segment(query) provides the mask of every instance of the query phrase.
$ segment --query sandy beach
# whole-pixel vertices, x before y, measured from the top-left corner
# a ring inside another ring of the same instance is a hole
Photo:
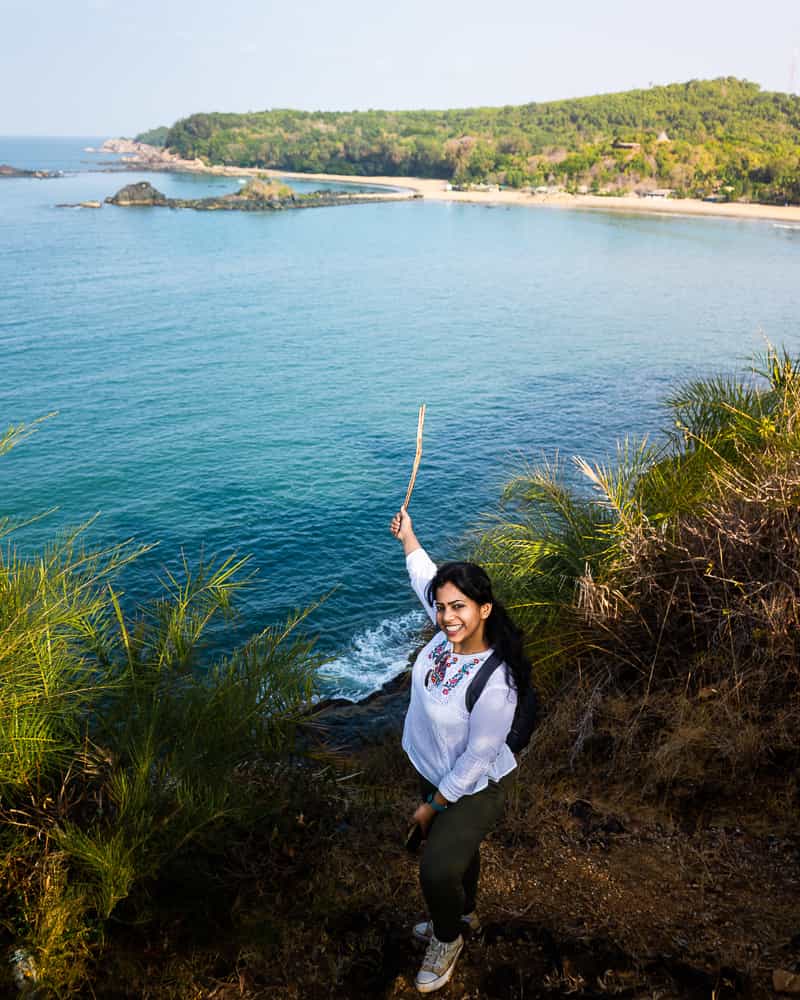
[[[792,226],[800,226],[800,206],[780,206],[738,203],[715,203],[694,199],[646,198],[631,194],[619,197],[560,193],[532,194],[511,189],[495,191],[453,191],[445,180],[409,177],[370,177],[316,173],[303,173],[280,170],[208,165],[199,160],[185,160],[159,149],[127,140],[110,140],[102,146],[104,151],[124,153],[128,163],[140,163],[146,168],[229,176],[267,175],[280,178],[357,184],[393,188],[400,200],[415,192],[430,201],[455,202],[496,206],[518,206],[645,214],[701,216],[747,220],[765,220]]]
[[[355,179],[348,175],[310,174],[268,170],[271,176],[311,180],[364,183],[410,189],[420,194],[427,200],[503,206],[518,205],[530,207],[547,207],[574,210],[614,211],[669,215],[698,215],[738,219],[767,220],[800,226],[800,206],[776,206],[755,204],[706,202],[697,199],[643,198],[636,195],[609,197],[595,195],[549,194],[531,194],[513,190],[487,191],[456,191],[448,189],[448,182],[443,180],[407,177],[372,177]]]

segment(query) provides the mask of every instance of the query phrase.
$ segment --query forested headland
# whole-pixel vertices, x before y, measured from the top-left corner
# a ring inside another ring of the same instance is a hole
[[[444,110],[317,112],[277,109],[245,113],[197,113],[178,121],[167,131],[156,129],[143,135],[185,158],[200,158],[211,164],[370,176],[412,176],[447,179],[458,185],[488,182],[516,188],[558,185],[571,192],[584,191],[610,195],[665,188],[677,197],[714,197],[720,200],[750,200],[771,203],[800,203],[800,96],[762,90],[757,84],[730,77],[543,103]]]
[[[164,147],[166,138],[169,131],[169,126],[160,126],[148,130],[136,136],[136,141],[141,142],[158,147]]]

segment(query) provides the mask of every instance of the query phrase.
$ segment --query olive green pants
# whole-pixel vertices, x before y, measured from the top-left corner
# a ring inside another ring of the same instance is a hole
[[[441,941],[452,942],[462,931],[461,915],[475,910],[480,867],[480,843],[502,816],[506,790],[513,779],[514,771],[496,783],[492,781],[480,792],[464,796],[434,817],[425,844],[420,865],[420,882],[436,937]],[[437,789],[434,785],[420,776],[423,800]]]

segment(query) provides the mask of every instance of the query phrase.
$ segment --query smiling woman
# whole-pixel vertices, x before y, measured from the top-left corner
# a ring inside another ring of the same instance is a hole
[[[479,604],[466,596],[454,583],[449,580],[438,585],[435,591],[438,595],[434,604],[437,614],[436,622],[451,641],[454,654],[464,654],[480,652],[485,649],[485,622],[492,610],[492,603]],[[430,586],[434,586],[434,580]]]
[[[422,801],[412,816],[421,838],[426,840],[420,868],[420,881],[431,919],[415,925],[411,934],[429,947],[415,981],[419,992],[432,992],[448,982],[464,943],[461,931],[481,927],[476,911],[481,841],[500,818],[516,761],[508,742],[518,701],[530,689],[530,665],[523,652],[522,636],[492,592],[490,578],[480,566],[465,562],[448,562],[438,569],[420,545],[405,507],[392,518],[391,532],[402,542],[412,586],[439,630],[417,656],[412,673],[411,697],[403,734],[403,747],[418,774]],[[469,698],[471,683],[485,666],[490,673],[476,701]],[[505,669],[492,669],[492,661],[504,663]]]

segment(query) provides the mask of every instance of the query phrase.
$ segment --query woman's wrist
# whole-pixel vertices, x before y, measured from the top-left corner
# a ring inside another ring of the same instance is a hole
[[[426,803],[436,812],[444,812],[448,807],[449,803],[437,790],[435,793],[431,793],[427,798]]]
[[[413,552],[422,547],[413,532],[411,535],[402,539],[402,542],[404,550],[404,555],[408,556]]]

